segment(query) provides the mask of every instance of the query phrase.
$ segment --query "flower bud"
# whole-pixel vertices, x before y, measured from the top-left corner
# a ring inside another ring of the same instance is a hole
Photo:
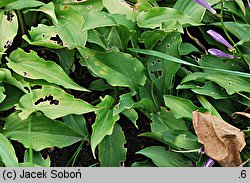
[[[216,14],[216,11],[204,0],[194,0],[192,1],[202,6],[212,13],[212,14]]]
[[[206,32],[213,38],[213,39],[229,48],[229,49],[233,49],[234,47],[229,43],[217,32],[213,30],[210,30]]]
[[[233,55],[227,54],[218,49],[211,48],[213,49],[208,49],[208,53],[212,54],[213,55],[218,57],[222,57],[232,59],[237,58]]]
[[[215,163],[216,162],[212,159],[210,157],[206,163],[205,163],[204,167],[212,167]]]

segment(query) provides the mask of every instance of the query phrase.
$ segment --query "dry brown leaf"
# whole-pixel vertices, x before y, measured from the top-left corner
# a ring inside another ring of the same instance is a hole
[[[204,149],[206,154],[211,158],[217,161],[221,166],[232,167],[241,166],[242,162],[240,155],[241,150],[245,147],[246,143],[245,141],[245,137],[244,133],[237,128],[208,113],[201,113],[197,111],[193,111],[193,125],[198,138],[198,141],[204,145]]]
[[[250,114],[245,112],[236,112],[232,114],[232,117],[235,118],[238,116],[236,115],[242,115],[246,117],[250,118]]]

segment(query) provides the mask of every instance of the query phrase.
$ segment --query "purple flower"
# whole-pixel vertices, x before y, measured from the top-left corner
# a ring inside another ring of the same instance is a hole
[[[200,149],[200,153],[203,154],[205,153],[205,150],[203,145]]]
[[[212,159],[210,157],[206,163],[205,163],[204,167],[212,167],[215,163],[216,162]]]
[[[204,165],[204,167],[211,167],[214,165],[215,161],[212,159],[210,157]],[[205,154],[205,150],[203,145],[200,149],[200,153],[203,154]]]
[[[206,32],[213,38],[213,39],[222,44],[226,46],[231,49],[235,48],[223,38],[220,34],[213,30],[210,30]]]
[[[192,1],[202,6],[208,10],[213,14],[216,14],[216,11],[204,0],[194,0]]]
[[[233,55],[227,54],[218,49],[217,49],[211,48],[213,49],[208,49],[208,52],[213,55],[218,57],[222,57],[232,59],[237,58]]]

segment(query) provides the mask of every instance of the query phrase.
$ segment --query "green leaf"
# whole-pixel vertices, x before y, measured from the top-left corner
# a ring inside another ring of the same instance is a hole
[[[95,156],[94,151],[95,153],[96,146],[103,140],[106,135],[110,135],[112,134],[115,122],[119,120],[119,115],[113,115],[113,111],[112,106],[114,102],[114,100],[113,98],[109,96],[105,96],[105,98],[103,98],[101,103],[97,105],[97,107],[101,107],[104,109],[95,112],[96,114],[96,118],[95,122],[92,126],[91,143],[91,147],[93,155]]]
[[[71,72],[75,72],[76,67],[75,66],[75,57],[77,56],[76,54],[76,50],[60,49],[56,49],[58,50],[53,50],[57,55],[59,59],[59,64],[63,69],[68,76]]]
[[[36,111],[41,111],[48,117],[52,119],[53,119],[65,116],[69,114],[82,114],[98,110],[98,108],[93,106],[86,102],[82,100],[74,98],[75,97],[67,93],[63,90],[57,87],[44,85],[41,89],[36,89],[31,91],[33,92],[23,95],[25,96],[22,96],[16,108],[17,110],[21,110],[22,111],[18,114],[21,119],[27,119],[30,114]]]
[[[173,148],[185,148],[178,144],[179,143],[177,139],[178,137],[183,136],[179,139],[186,138],[184,139],[192,141],[190,144],[188,141],[187,147],[189,143],[191,146],[194,142],[197,146],[197,142],[198,143],[200,147],[200,145],[197,141],[197,137],[192,132],[185,130],[186,131],[181,130],[178,130],[174,129],[175,130],[171,130],[163,131],[162,134],[163,138],[166,144],[168,144]],[[195,147],[191,147],[193,148],[188,148],[188,150],[192,150],[197,148]]]
[[[250,155],[249,157],[250,151],[250,150],[246,148],[244,148],[241,153],[242,160],[245,162],[245,161],[249,161]],[[245,167],[250,167],[250,162],[249,162],[245,165],[243,166]]]
[[[121,40],[122,45],[122,49],[125,50],[128,46],[129,42],[128,44],[129,39],[133,48],[138,47],[138,32],[139,30],[137,25],[134,21],[126,19],[126,16],[119,14],[113,14],[112,16],[115,20],[119,26],[116,27],[118,33]]]
[[[201,87],[200,84],[200,83],[193,82],[189,82],[181,85],[179,85],[175,88],[178,90],[181,89],[193,89],[194,88],[195,89]]]
[[[161,146],[151,146],[137,152],[137,154],[141,154],[149,158],[159,167],[188,167],[192,166],[192,162],[186,158],[186,157],[181,154],[170,151],[171,150],[167,151],[165,147]]]
[[[115,105],[114,110],[114,115],[122,113],[124,115],[131,121],[132,121],[134,125],[138,128],[136,122],[138,118],[138,114],[134,108],[136,105],[132,97],[133,97],[132,93],[127,93],[119,96],[120,100],[119,100],[118,104]]]
[[[158,7],[157,0],[139,0],[141,1],[137,1],[136,6],[136,7],[140,12],[143,11],[147,11],[154,7]]]
[[[9,11],[1,10],[0,8],[0,53],[2,53],[3,53],[12,45],[14,38],[17,34],[18,28],[18,21],[16,13],[13,11]],[[1,54],[0,54],[0,58],[1,58]]]
[[[4,163],[6,167],[16,167],[20,166],[18,164],[18,160],[16,156],[15,151],[11,143],[6,137],[6,136],[1,133],[0,134],[0,154],[2,162]]]
[[[31,27],[31,29],[29,32],[30,39],[27,35],[23,35],[23,37],[21,37],[29,43],[29,44],[39,46],[43,46],[48,48],[57,49],[64,48],[65,46],[65,45],[60,38],[58,34],[58,31],[56,26],[47,26],[43,24],[40,24],[36,27]]]
[[[144,67],[142,63],[137,59],[128,54],[120,52],[108,52],[104,53],[98,52],[94,52],[86,48],[85,49],[81,48],[77,48],[81,54],[85,59],[88,67],[95,75],[106,79],[109,84],[113,86],[117,86],[128,87],[132,89],[133,90],[138,90],[138,88],[144,85],[146,78],[144,71]]]
[[[142,162],[137,162],[133,163],[131,167],[156,167],[156,165],[150,160],[146,160]]]
[[[205,109],[207,109],[212,115],[216,116],[222,120],[223,120],[222,118],[213,105],[203,96],[198,95],[197,97],[199,101]]]
[[[27,53],[23,50],[19,48],[11,53],[9,58],[6,59],[9,61],[7,64],[9,68],[10,68],[20,75],[21,75],[26,78],[33,79],[41,79],[45,80],[50,83],[54,83],[55,84],[60,85],[66,88],[71,89],[82,91],[88,91],[88,90],[80,86],[70,79],[60,66],[55,63],[56,62],[50,61],[46,61],[42,58],[39,57],[36,52],[32,51],[29,53]]]
[[[89,30],[88,33],[88,40],[86,40],[90,43],[93,43],[98,45],[105,49],[106,51],[107,47],[107,42],[102,35],[100,35],[94,28],[93,30]]]
[[[241,153],[242,160],[244,161],[248,161],[250,157],[249,154],[250,156],[250,149],[248,148],[244,148]],[[245,135],[245,138],[247,143],[247,147],[249,147],[250,143],[250,127],[248,127],[247,130],[245,130],[243,131]],[[244,166],[248,167],[250,166],[250,162],[249,162]]]
[[[115,88],[113,87],[107,83],[104,79],[98,79],[94,81],[90,84],[88,89],[92,91],[93,90],[100,91],[111,90]]]
[[[32,8],[44,5],[44,3],[40,1],[30,0],[22,0],[20,1],[21,0],[13,2],[9,4],[4,8],[11,10],[19,10],[27,8]]]
[[[212,68],[228,70],[237,71],[246,71],[245,69],[246,65],[239,62],[243,62],[241,61],[238,62],[234,60],[236,59],[231,59],[221,58],[211,55],[203,55],[201,59],[199,61],[199,65],[206,68]],[[207,72],[211,72],[209,69]]]
[[[133,99],[132,97],[133,97],[132,93],[127,93],[119,96],[120,100],[119,100],[118,104],[115,105],[114,110],[114,115],[116,115],[121,113],[123,114],[134,123],[134,124],[137,128],[136,122],[138,118],[138,114],[137,113],[134,109],[134,106],[136,106],[136,104]]]
[[[235,0],[235,1],[238,5],[244,14],[245,16],[246,14],[246,9],[244,4],[242,0]],[[248,2],[247,1],[247,3],[248,3]]]
[[[89,0],[86,1],[82,0],[78,1],[74,0],[53,0],[54,4],[59,5],[64,8],[70,7],[82,14],[82,16],[84,16],[85,17],[89,12],[93,10],[100,11],[104,8],[103,5],[102,0],[93,0],[89,1]]]
[[[81,115],[77,115],[69,114],[71,115],[64,116],[63,119],[64,123],[70,128],[81,135],[83,138],[84,140],[84,138],[88,139],[89,137],[88,128],[87,130],[86,122],[83,116]]]
[[[121,128],[117,123],[116,125],[115,123],[113,132],[112,134],[105,137],[98,146],[98,155],[100,163],[102,167],[120,167],[125,160],[126,158],[126,150],[124,147],[126,140],[123,132]]]
[[[44,3],[40,1],[32,0],[19,0],[14,2],[13,2],[7,5],[6,8],[6,9],[19,10],[26,8],[29,8],[36,7],[44,5]]]
[[[229,70],[216,68],[212,67],[207,67],[196,65],[186,61],[180,59],[167,54],[152,50],[135,49],[131,48],[127,50],[129,50],[136,53],[140,53],[143,54],[157,57],[162,58],[168,61],[169,61],[186,65],[193,67],[204,69],[208,70],[215,71],[222,73],[231,74],[229,75],[239,76],[243,77],[250,78],[250,74],[242,72]]]
[[[245,130],[243,131],[245,135],[245,138],[248,144],[250,144],[250,127],[248,127],[247,130]]]
[[[53,2],[49,2],[51,3],[45,4],[39,8],[35,9],[29,9],[23,12],[26,13],[30,11],[35,11],[42,12],[48,15],[52,20],[54,24],[58,24],[58,22],[57,18],[55,14],[55,7]]]
[[[187,42],[183,43],[180,45],[180,55],[187,55],[192,52],[200,52],[195,46],[190,43],[185,43]]]
[[[33,113],[28,119],[24,120],[18,117],[18,113],[13,113],[8,117],[3,130],[4,135],[12,140],[16,140],[23,144],[27,148],[32,148],[36,151],[39,151],[43,149],[52,147],[56,146],[60,148],[68,146],[82,140],[82,136],[71,129],[61,122],[59,121],[50,119],[40,113]],[[29,124],[31,126],[31,130],[29,133]]]
[[[188,138],[186,134],[180,134],[182,135],[178,135],[175,139],[174,144],[179,148],[181,148],[187,150],[192,150],[199,149],[203,146],[196,140],[198,139],[194,139]]]
[[[240,110],[236,108],[238,107],[237,106],[235,101],[233,100],[223,99],[225,100],[219,100],[213,101],[211,100],[212,105],[219,111],[224,113],[228,115],[229,116],[231,116],[234,112]],[[236,101],[239,102],[241,103],[241,101]],[[245,105],[244,103],[241,104]],[[247,99],[246,100],[247,102]]]
[[[120,98],[119,103],[115,106],[114,111],[114,115],[118,114],[124,111],[124,110],[133,108],[133,107],[135,103],[133,100],[132,95],[133,97],[132,93],[125,93],[127,94],[120,95],[119,98]]]
[[[124,115],[132,122],[133,122],[133,123],[137,129],[138,127],[136,123],[139,117],[138,114],[135,109],[128,109],[126,110],[125,110],[121,113]]]
[[[215,99],[222,99],[229,98],[229,96],[225,91],[225,90],[213,82],[208,82],[210,81],[206,82],[204,86],[200,87],[199,87],[192,89],[192,91],[198,94],[203,95],[209,96]]]
[[[6,97],[2,102],[0,106],[0,111],[6,111],[14,107],[14,105],[18,103],[19,100],[24,93],[22,91],[11,85],[4,85],[5,92],[4,92],[6,95]]]
[[[51,163],[51,161],[49,155],[46,159],[41,156],[43,155],[39,152],[34,151],[33,154],[33,164],[34,162],[35,166],[46,167],[50,167]],[[29,157],[30,155],[28,150],[26,150],[24,156],[24,163],[22,164],[29,163],[30,163],[29,161]]]
[[[56,9],[56,14],[58,18],[58,25],[57,23],[58,31],[59,35],[63,42],[70,50],[75,48],[78,47],[84,47],[87,41],[87,31],[82,31],[82,23],[83,23],[85,19],[84,18],[80,13],[69,6],[63,7],[65,6],[58,6]]]
[[[153,139],[158,141],[164,144],[171,146],[173,144],[170,144],[167,140],[166,142],[163,136],[163,132],[147,132],[137,135],[140,137],[145,137]],[[175,145],[174,148],[177,148]]]
[[[131,33],[128,28],[125,27],[121,25],[117,27],[111,27],[108,33],[106,38],[108,47],[109,48],[117,47],[120,50],[126,50],[127,46],[128,46],[128,42],[131,37]]]
[[[157,29],[155,30],[145,31],[141,34],[140,39],[140,41],[144,43],[147,50],[148,49],[154,49],[152,48],[156,46],[155,45],[165,37],[167,33],[162,30],[157,30]]]
[[[45,17],[47,16],[42,13],[38,12],[28,12],[24,14],[23,12],[26,10],[17,10],[19,18],[23,18],[23,23],[24,25],[25,23],[25,28],[23,27],[22,28],[23,33],[21,34],[24,34],[28,32],[28,29],[29,31],[32,26],[34,26],[34,28],[37,24],[42,23],[47,23],[51,21]],[[43,17],[45,18],[40,22],[38,19],[42,18]],[[27,29],[25,29],[26,27],[30,27]],[[21,29],[21,26],[20,27]]]
[[[240,103],[246,106],[250,107],[250,100],[249,100],[245,98],[242,99],[244,100],[239,101]],[[232,113],[231,112],[231,114],[232,114]]]
[[[250,25],[248,24],[239,23],[235,22],[231,22],[227,21],[229,22],[224,22],[224,24],[227,30],[228,31],[233,35],[237,37],[241,40],[249,38],[249,34],[248,34],[250,30]],[[219,23],[215,22],[217,23],[213,23],[210,25],[214,25],[220,27],[221,27],[221,23]]]
[[[137,22],[135,22],[131,20],[126,19],[126,16],[121,14],[112,14],[112,16],[119,26],[123,26],[127,28],[130,32],[134,32],[136,34],[138,33],[135,31],[138,31],[138,27],[136,23]]]
[[[164,101],[166,106],[167,106],[177,119],[182,118],[186,118],[191,120],[192,118],[192,112],[198,109],[198,107],[196,106],[189,100],[174,96],[170,95],[164,95]]]
[[[10,70],[4,68],[0,68],[0,82],[7,83],[12,85],[18,88],[24,92],[26,93],[27,92],[24,88],[23,84],[15,78],[12,75],[10,71]]]
[[[246,38],[245,38],[237,42],[234,46],[234,47],[237,46],[241,45],[247,48],[249,47],[250,43],[250,37]],[[244,54],[243,56],[245,56]]]
[[[8,4],[12,3],[13,2],[18,0],[1,0],[0,3],[0,8],[2,8],[2,7],[7,5]]]
[[[142,98],[141,100],[135,103],[134,108],[138,108],[140,110],[144,112],[150,112],[148,113],[155,112],[157,111],[153,102],[153,101],[147,98]]]
[[[182,26],[186,27],[191,25],[195,26],[202,25],[198,20],[178,10],[172,8],[164,7],[155,7],[146,12],[140,12],[137,18],[138,24],[140,27],[147,28],[152,28],[162,27],[162,23],[167,22],[171,20],[175,20],[179,22]]]
[[[4,93],[5,93],[5,88],[1,86],[0,87],[0,103],[1,103],[5,100],[6,96]]]
[[[196,3],[191,0],[179,0],[175,3],[174,8],[178,10],[179,10],[188,15],[200,21],[202,20],[206,10],[205,8]],[[211,5],[213,5],[221,1],[219,0],[205,0]]]
[[[181,33],[185,34],[184,33],[184,31],[182,25],[176,20],[170,20],[166,22],[163,22],[162,25],[162,29],[167,32],[170,32],[175,31]]]
[[[225,13],[229,13],[233,16],[237,15],[237,19],[242,20],[245,22],[247,22],[247,17],[246,10],[245,6],[243,2],[245,1],[243,0],[237,0],[233,1],[225,1],[224,4],[224,9]],[[219,2],[215,7],[214,5],[214,9],[219,9],[221,8],[221,4]],[[237,5],[239,4],[235,1],[240,1],[239,2],[240,5]],[[239,11],[240,8],[243,11]],[[243,7],[239,7],[241,6],[243,5]]]
[[[174,149],[181,150],[183,149],[188,150],[196,150],[202,147],[200,143],[198,143],[197,138],[196,136],[186,129],[185,130],[171,129],[172,130],[167,130],[156,132],[149,132],[143,133],[138,136],[141,136],[151,138],[161,142],[169,146]]]
[[[203,86],[201,86],[198,84],[194,82],[192,82],[184,84],[177,86],[176,90],[177,89],[190,89],[195,93],[200,95],[204,95],[209,96],[215,99],[223,99],[231,97],[226,93],[225,89],[221,87],[217,84],[211,81],[207,81]]]
[[[159,132],[169,130],[179,129],[180,130],[187,130],[187,128],[184,120],[180,119],[176,119],[172,113],[167,111],[163,109],[160,110],[162,111],[155,113],[151,113],[150,118],[153,122],[151,124],[151,131],[154,132]]]
[[[193,72],[195,73],[191,73],[187,75],[187,76],[183,78],[180,84],[182,84],[192,81],[202,82],[202,83],[206,82],[207,79],[206,78],[208,75],[208,73],[200,72]]]
[[[179,149],[179,147],[175,145],[175,139],[180,135],[184,135],[182,134],[187,135],[185,134],[189,132],[190,133],[189,131],[177,130],[173,129],[175,130],[169,130],[163,131],[161,132],[161,136],[162,140],[161,141],[166,144],[170,146],[170,147],[175,149]]]
[[[117,24],[113,17],[107,13],[93,10],[88,14],[87,15],[85,20],[83,24],[82,31],[84,31],[100,27],[117,26]]]
[[[173,82],[177,72],[181,65],[173,62],[168,62],[158,58],[154,57],[149,57],[147,65],[148,69],[148,73],[150,77],[150,78],[160,93],[158,94],[161,96],[165,94],[169,94],[172,92],[173,86]],[[179,57],[179,47],[182,40],[181,37],[180,33],[175,31],[166,35],[166,37],[158,44],[153,48],[156,50],[170,55],[173,56]]]
[[[220,73],[214,73],[207,76],[207,79],[212,81],[216,83],[222,87],[225,88],[228,94],[231,95],[238,92],[249,92],[250,90],[250,85],[249,87],[250,79],[248,78],[244,78],[236,76],[231,76],[229,77],[228,75]]]
[[[127,18],[133,20],[135,20],[138,13],[139,12],[135,11],[134,7],[129,4],[125,1],[121,0],[102,0],[104,7],[108,10],[110,14],[119,14],[126,15]]]

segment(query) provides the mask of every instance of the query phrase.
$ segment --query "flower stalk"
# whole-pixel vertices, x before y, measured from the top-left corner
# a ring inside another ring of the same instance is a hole
[[[223,20],[224,8],[224,4],[225,0],[221,0],[221,10],[220,15],[219,15],[222,28],[226,36],[230,42],[234,45],[235,45],[235,43],[227,31]],[[240,53],[240,51],[237,46],[235,47],[238,53]],[[234,50],[229,50],[232,51],[236,51]]]

